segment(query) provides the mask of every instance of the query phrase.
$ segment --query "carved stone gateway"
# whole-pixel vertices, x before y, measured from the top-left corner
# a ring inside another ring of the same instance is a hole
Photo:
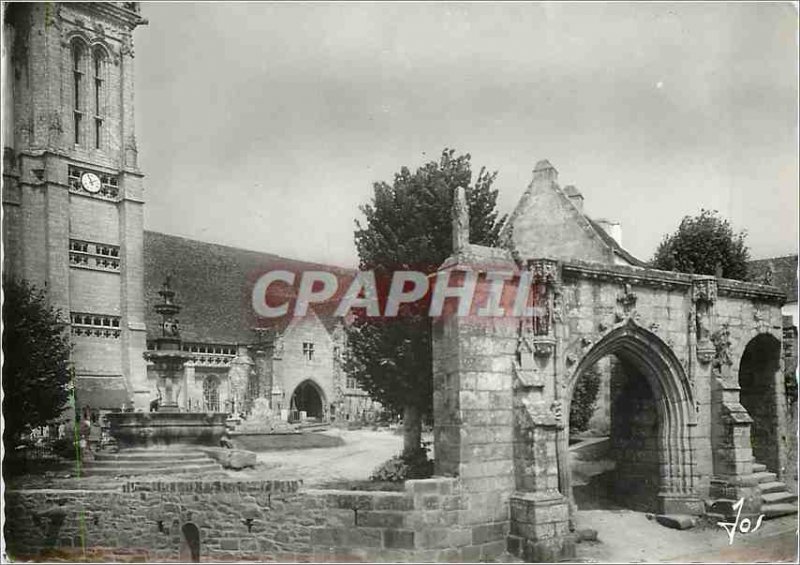
[[[639,428],[643,449],[629,443],[618,450],[614,479],[658,513],[703,514],[707,503],[747,498],[746,513],[758,512],[761,502],[753,476],[753,454],[749,444],[751,417],[739,402],[738,365],[748,341],[766,332],[781,340],[780,309],[783,297],[776,289],[756,284],[621,265],[526,257],[517,249],[493,249],[470,244],[467,238],[454,238],[454,254],[441,268],[456,273],[475,272],[478,280],[475,296],[488,296],[492,270],[513,274],[506,283],[510,296],[528,290],[525,308],[494,317],[457,316],[453,310],[434,320],[434,431],[437,450],[435,474],[458,477],[468,510],[459,519],[459,526],[504,542],[509,552],[529,561],[555,561],[572,558],[575,507],[569,458],[569,415],[576,382],[599,361],[612,355],[621,374],[633,375],[620,386],[620,397],[627,407],[626,423]],[[785,446],[776,449],[785,462]]]

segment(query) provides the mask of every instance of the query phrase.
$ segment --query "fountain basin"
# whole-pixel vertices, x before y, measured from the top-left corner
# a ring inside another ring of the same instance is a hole
[[[194,445],[218,446],[222,436],[226,431],[227,413],[201,412],[118,412],[107,415],[111,433],[120,448],[163,446],[185,444]]]

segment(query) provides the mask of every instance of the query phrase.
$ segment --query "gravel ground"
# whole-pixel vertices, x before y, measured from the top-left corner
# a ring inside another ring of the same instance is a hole
[[[578,510],[577,528],[590,527],[598,532],[598,541],[577,544],[577,559],[586,562],[752,562],[796,562],[796,541],[797,516],[791,516],[765,521],[757,531],[746,534],[737,534],[732,545],[724,528],[711,521],[703,521],[694,528],[681,531],[664,527],[653,520],[648,520],[644,513],[625,510]]]
[[[264,478],[272,479],[283,478],[302,478],[304,486],[312,486],[335,481],[346,481],[367,480],[375,468],[402,450],[403,440],[401,435],[389,430],[333,430],[324,433],[340,435],[346,443],[342,446],[327,448],[298,449],[264,452],[258,453],[257,459],[260,469],[255,470]]]

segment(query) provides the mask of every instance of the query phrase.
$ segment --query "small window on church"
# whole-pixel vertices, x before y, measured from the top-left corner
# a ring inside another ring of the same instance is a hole
[[[100,149],[102,142],[103,120],[103,97],[104,93],[103,88],[104,84],[103,77],[103,73],[105,57],[103,51],[98,48],[93,52],[94,86],[94,120],[95,148]]]
[[[81,127],[81,120],[82,116],[81,116],[80,112],[76,111],[74,113],[74,141],[75,145],[80,145],[81,141],[81,137],[80,133]]]
[[[219,380],[214,376],[207,376],[203,382],[203,392],[204,410],[212,412],[219,412]]]
[[[309,361],[313,360],[314,356],[314,344],[309,342],[305,342],[302,344],[303,350],[303,354],[305,358]]]
[[[98,118],[95,118],[95,148],[99,149],[101,146],[102,124],[102,120]]]
[[[74,143],[80,146],[82,139],[81,134],[83,107],[83,98],[82,94],[84,70],[84,58],[85,48],[81,41],[75,40],[72,44],[72,60],[73,82],[73,117]]]

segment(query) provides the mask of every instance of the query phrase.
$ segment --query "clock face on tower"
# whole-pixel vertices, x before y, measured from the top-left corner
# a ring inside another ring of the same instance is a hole
[[[99,192],[101,188],[101,183],[100,179],[96,174],[87,172],[81,175],[81,184],[84,189],[88,192],[93,194]]]

